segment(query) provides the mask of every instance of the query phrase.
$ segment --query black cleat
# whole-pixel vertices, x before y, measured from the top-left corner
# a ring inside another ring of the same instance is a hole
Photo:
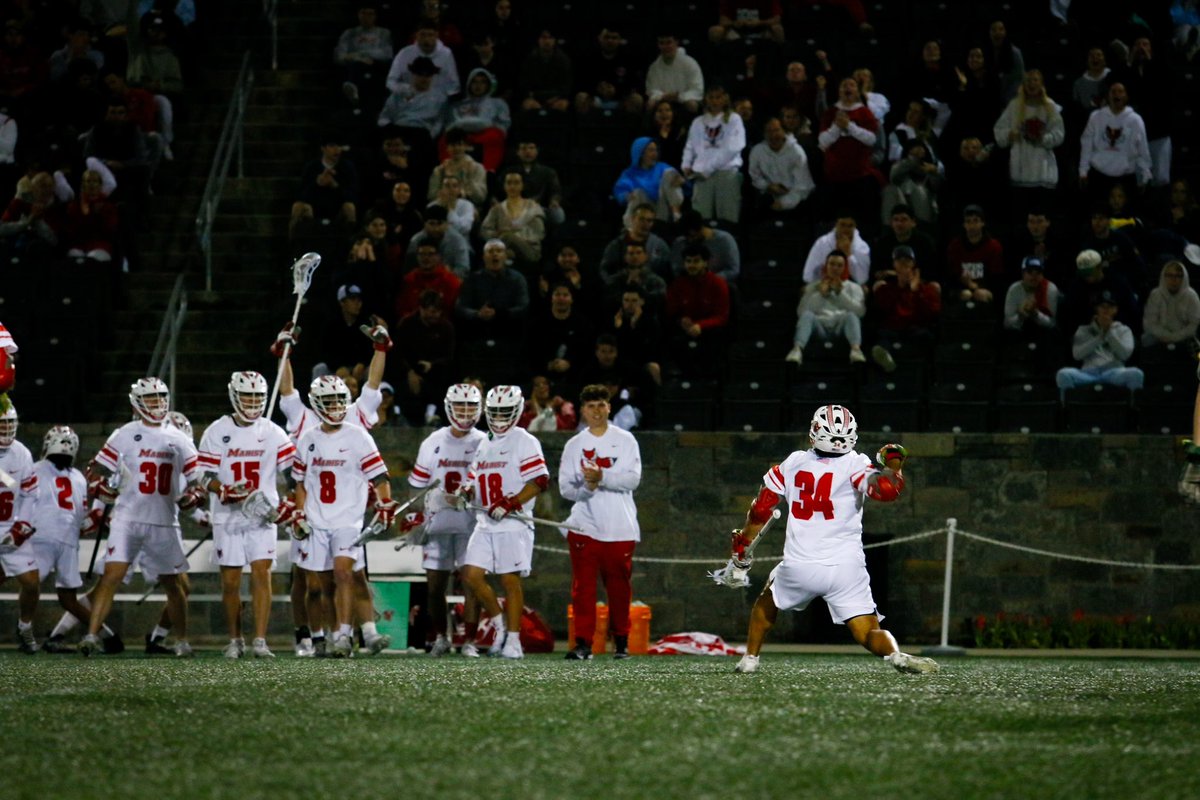
[[[144,652],[148,655],[174,655],[174,650],[165,646],[164,639],[156,639],[152,638],[151,634],[146,634],[145,639],[146,643]]]
[[[621,660],[630,658],[630,654],[625,650],[617,650],[614,654],[614,660]]]
[[[626,659],[630,657],[627,649],[628,645],[628,636],[614,636],[615,649],[614,658],[616,660]]]
[[[123,641],[119,634],[114,632],[111,636],[102,639],[102,650],[105,655],[116,655],[122,653],[126,649]]]
[[[565,660],[592,660],[593,656],[591,645],[582,639],[577,638],[575,647],[566,653]]]
[[[42,651],[54,654],[66,654],[76,652],[76,648],[66,643],[63,636],[59,635],[48,638],[42,643]]]
[[[34,636],[32,627],[24,631],[18,628],[16,634],[18,645],[18,651],[24,654],[33,655],[37,653],[39,648]]]

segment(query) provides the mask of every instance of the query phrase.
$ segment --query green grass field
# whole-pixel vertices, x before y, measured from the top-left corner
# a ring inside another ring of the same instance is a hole
[[[213,651],[191,661],[39,655],[27,658],[6,650],[0,657],[0,798],[182,797],[367,797],[618,798],[668,797],[911,798],[1200,798],[1200,672],[1195,661],[1112,659],[1003,659],[976,657],[946,661],[939,675],[902,676],[869,655],[766,655],[758,675],[732,675],[732,658],[664,657],[565,662],[560,655],[530,657],[521,663],[412,656],[313,661],[225,662]]]

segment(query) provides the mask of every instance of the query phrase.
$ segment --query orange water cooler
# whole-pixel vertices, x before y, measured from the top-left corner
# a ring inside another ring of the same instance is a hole
[[[650,633],[651,609],[647,604],[636,601],[631,604],[630,615],[631,626],[628,641],[628,653],[638,655],[645,655],[649,649]],[[607,651],[609,614],[608,605],[598,602],[596,609],[596,627],[592,645],[592,653],[599,656]],[[573,647],[575,642],[573,605],[569,604],[567,609],[568,623],[568,637],[569,647]]]

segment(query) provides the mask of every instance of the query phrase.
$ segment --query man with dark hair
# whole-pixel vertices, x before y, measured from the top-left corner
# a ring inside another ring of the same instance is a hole
[[[399,322],[396,329],[397,355],[394,370],[398,389],[397,400],[406,419],[414,426],[436,422],[439,403],[451,381],[451,367],[455,346],[455,329],[444,310],[444,298],[438,290],[428,289],[421,292],[417,311]]]
[[[562,191],[559,176],[555,169],[538,161],[539,151],[537,142],[527,136],[517,139],[517,162],[505,166],[498,177],[499,185],[503,186],[504,176],[511,172],[520,172],[524,183],[522,195],[526,198],[534,200],[545,210],[548,223],[559,225],[566,219],[561,205]]]
[[[597,578],[604,582],[609,608],[610,630],[614,638],[616,659],[627,658],[630,621],[632,558],[641,535],[632,494],[640,483],[641,473],[640,449],[633,435],[609,423],[610,397],[606,387],[594,384],[583,387],[580,398],[582,419],[587,427],[566,442],[560,463],[559,484],[563,498],[575,502],[565,523],[572,564],[572,601],[575,620],[575,647],[565,656],[569,660],[591,660],[596,614]]]
[[[728,286],[725,280],[712,273],[709,268],[710,253],[704,244],[693,244],[684,249],[684,273],[674,279],[667,288],[666,311],[669,325],[675,328],[674,334],[676,357],[685,366],[684,373],[698,376],[711,374],[720,362],[720,351],[729,319],[730,303]]]
[[[431,205],[426,209],[423,229],[410,240],[407,250],[406,260],[410,265],[415,263],[419,248],[422,242],[431,242],[436,245],[441,261],[460,278],[465,278],[470,270],[470,248],[466,239],[456,230],[449,225],[447,211],[443,206]]]
[[[601,256],[600,274],[607,279],[620,269],[627,245],[633,243],[641,243],[646,252],[651,270],[664,277],[670,277],[670,265],[671,251],[666,242],[652,231],[657,218],[655,207],[647,202],[634,208],[629,227],[623,229],[620,234],[607,244]]]

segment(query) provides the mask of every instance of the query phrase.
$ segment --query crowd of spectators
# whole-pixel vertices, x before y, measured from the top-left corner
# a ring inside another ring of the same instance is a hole
[[[642,424],[651,424],[662,386],[681,379],[709,385],[726,379],[729,347],[748,337],[767,338],[764,376],[829,370],[829,343],[857,384],[921,363],[927,383],[938,379],[938,347],[952,344],[995,353],[982,371],[1068,390],[1094,382],[1143,389],[1142,360],[1192,359],[1200,302],[1189,283],[1200,263],[1197,204],[1190,187],[1197,164],[1184,122],[1200,104],[1188,70],[1197,50],[1166,11],[1045,2],[1010,20],[994,8],[966,4],[941,21],[921,0],[868,9],[858,1],[726,0],[719,2],[641,2],[568,13],[558,5],[507,0],[355,5],[358,22],[330,42],[339,72],[337,120],[321,137],[320,157],[302,170],[290,230],[297,252],[318,241],[348,254],[334,258],[326,296],[353,288],[393,327],[438,324],[440,369],[417,370],[409,358],[389,375],[408,423],[426,423],[434,384],[480,373],[539,390],[532,419],[562,427],[583,376],[602,376]],[[764,300],[797,308],[794,317],[768,332],[751,316]],[[323,355],[325,370],[355,366]]]

